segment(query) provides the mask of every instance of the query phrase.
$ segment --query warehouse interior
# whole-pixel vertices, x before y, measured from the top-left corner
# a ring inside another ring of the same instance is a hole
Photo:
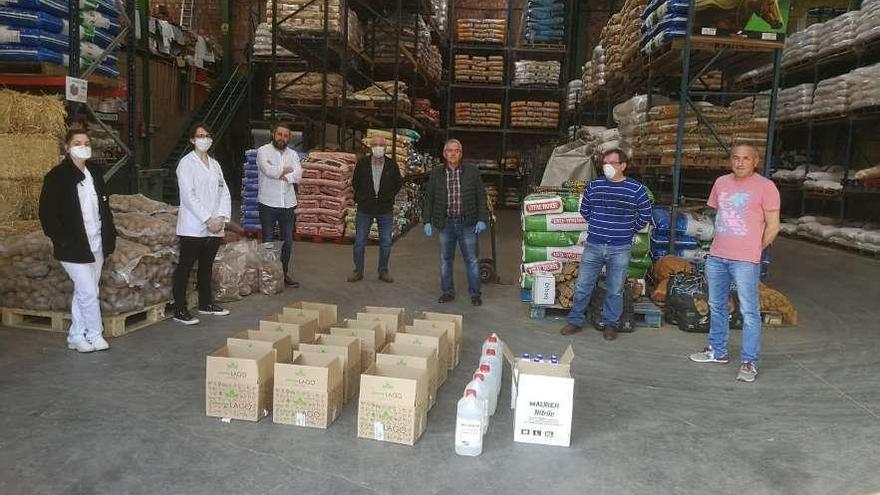
[[[7,0],[0,5],[0,141],[10,151],[0,170],[0,394],[0,493],[453,493],[480,488],[568,493],[694,493],[705,492],[879,494],[880,397],[873,378],[879,370],[876,303],[880,294],[880,148],[874,126],[880,115],[880,0],[99,0],[91,1]],[[760,257],[760,376],[753,384],[735,380],[744,331],[743,299],[729,298],[730,364],[696,364],[687,357],[706,346],[710,325],[708,260],[721,233],[709,193],[731,170],[734,150],[744,145],[755,151],[758,175],[771,180],[780,197],[779,235]],[[71,154],[64,133],[82,128],[92,141],[88,169],[101,172],[118,239],[97,275],[106,352],[76,352],[65,339],[77,318],[75,285],[43,218],[50,171]],[[619,331],[610,338],[600,317],[609,281],[604,271],[588,305],[583,333],[559,334],[575,303],[591,230],[582,206],[610,150],[626,160],[625,175],[643,184],[651,202],[650,222],[631,237]],[[198,325],[182,326],[179,307],[201,308],[195,272],[185,274],[187,301],[175,303],[172,292],[182,248],[179,212],[187,208],[178,167],[197,152],[191,131],[198,122],[214,139],[208,156],[219,164],[232,204],[211,270],[211,295],[230,315],[198,315]],[[474,169],[486,213],[485,231],[476,231],[480,305],[468,297],[464,247],[452,263],[458,297],[443,303],[441,229],[426,230],[432,185],[447,178],[449,143],[462,146],[461,170]],[[389,204],[391,284],[375,277],[382,239],[378,219],[368,227],[364,280],[349,280],[363,204],[355,202],[355,173],[381,137],[383,159],[402,182]],[[278,123],[291,132],[287,145],[300,167],[290,270],[298,285],[289,284],[281,242],[265,242],[262,149],[274,145]],[[473,389],[483,413],[479,455],[462,454],[463,417]],[[319,386],[278,385],[293,370],[320,373]],[[219,378],[219,364],[253,367],[255,380]]]

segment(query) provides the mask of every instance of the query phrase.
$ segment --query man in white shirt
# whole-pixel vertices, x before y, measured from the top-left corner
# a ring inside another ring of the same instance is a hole
[[[274,241],[274,227],[278,225],[283,243],[281,257],[284,273],[285,285],[295,288],[300,286],[289,273],[288,267],[292,253],[293,235],[295,228],[295,209],[297,202],[294,184],[299,183],[302,177],[302,169],[297,153],[287,147],[290,139],[290,129],[288,124],[278,123],[272,127],[272,142],[260,147],[257,152],[257,162],[259,167],[258,202],[264,242]]]

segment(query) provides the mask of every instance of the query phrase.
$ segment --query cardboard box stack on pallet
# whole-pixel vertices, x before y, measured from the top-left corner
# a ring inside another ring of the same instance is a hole
[[[356,401],[358,405],[358,437],[409,445],[413,445],[426,429],[428,412],[436,402],[438,391],[460,358],[463,318],[459,315],[425,312],[409,325],[403,308],[366,306],[351,319],[339,319],[336,305],[310,302],[297,302],[283,308],[281,313],[264,318],[259,323],[259,330],[245,330],[228,339],[226,345],[207,356],[206,387],[206,416],[253,421],[258,421],[272,413],[273,423],[328,429],[345,406]]]

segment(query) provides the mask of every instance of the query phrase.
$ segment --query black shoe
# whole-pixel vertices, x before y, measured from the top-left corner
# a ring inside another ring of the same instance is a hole
[[[443,294],[439,297],[438,302],[442,304],[450,302],[454,300],[455,296],[451,294]]]
[[[210,315],[221,316],[225,316],[230,314],[230,312],[216,304],[214,304],[207,306],[200,306],[197,311],[201,314]]]
[[[473,296],[475,297],[471,297],[471,302],[473,306],[480,306],[482,305],[482,301],[481,297],[477,296]]]
[[[190,314],[188,310],[179,310],[174,313],[173,320],[180,323],[187,325],[195,325],[201,322],[191,314]]]

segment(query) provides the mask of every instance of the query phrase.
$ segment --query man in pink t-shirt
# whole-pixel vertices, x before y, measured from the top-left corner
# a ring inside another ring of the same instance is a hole
[[[779,232],[780,218],[780,195],[773,182],[755,172],[759,159],[757,150],[749,145],[738,145],[731,152],[732,173],[716,179],[707,204],[716,210],[715,235],[705,269],[709,289],[710,327],[707,346],[704,351],[690,355],[690,360],[701,363],[729,363],[727,347],[729,332],[728,304],[731,282],[735,284],[743,320],[741,363],[737,377],[738,381],[753,382],[756,378],[761,336],[761,322],[759,288],[761,254],[773,241]]]

